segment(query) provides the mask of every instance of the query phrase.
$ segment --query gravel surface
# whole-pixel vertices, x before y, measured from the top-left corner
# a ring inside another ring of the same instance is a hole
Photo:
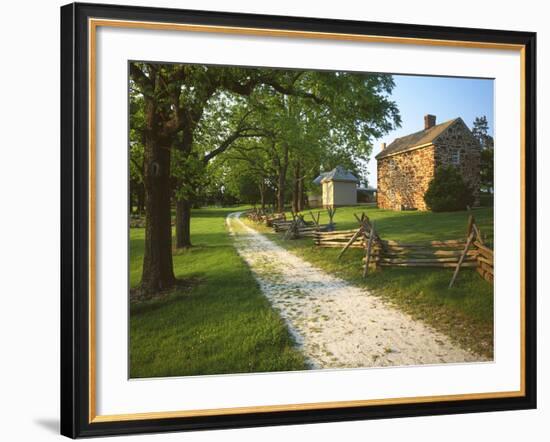
[[[247,263],[254,274],[264,294],[286,322],[298,345],[305,354],[312,368],[344,368],[452,363],[483,361],[483,357],[465,350],[450,342],[449,338],[388,304],[365,289],[354,286],[314,266],[293,254],[242,222],[239,218],[243,212],[236,212],[229,215],[226,221],[237,251]]]

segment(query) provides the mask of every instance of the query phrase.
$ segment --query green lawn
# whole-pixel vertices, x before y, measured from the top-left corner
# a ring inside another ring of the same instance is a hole
[[[174,263],[176,277],[188,283],[151,301],[132,302],[130,306],[130,374],[131,378],[294,370],[307,369],[304,357],[297,349],[284,323],[262,294],[249,269],[236,252],[225,226],[225,216],[236,208],[194,210],[192,220],[193,249],[175,252]],[[372,292],[438,329],[463,346],[488,356],[493,355],[493,287],[470,269],[461,270],[455,286],[451,290],[447,288],[453,269],[427,269],[389,268],[373,273],[364,281],[361,276],[361,250],[350,249],[340,261],[335,260],[339,249],[318,249],[310,239],[284,241],[264,226],[253,225],[273,239],[310,262],[357,285],[369,288]],[[464,212],[451,213],[403,212],[384,211],[371,207],[338,208],[335,218],[338,230],[357,227],[353,214],[365,210],[384,239],[418,241],[464,237],[468,214]],[[130,285],[135,288],[139,283],[142,263],[144,229],[130,229]],[[492,241],[492,209],[485,208],[472,211],[488,242]],[[326,222],[327,216],[323,213],[320,222]]]
[[[176,277],[190,283],[154,300],[134,302],[130,304],[130,374],[131,378],[293,370],[306,369],[306,364],[303,355],[295,348],[294,343],[282,319],[271,308],[248,268],[232,246],[232,240],[225,227],[225,216],[236,208],[194,210],[192,217],[192,239],[194,246],[191,250],[175,252],[174,265]],[[130,229],[130,285],[134,288],[140,281],[143,252],[144,229]]]
[[[454,269],[406,268],[385,268],[369,275],[367,279],[362,279],[361,259],[364,253],[359,249],[349,249],[340,261],[336,259],[340,249],[317,248],[311,239],[282,240],[282,235],[274,234],[271,229],[255,224],[253,225],[286,248],[301,256],[309,262],[357,285],[366,287],[376,294],[447,335],[462,346],[489,357],[493,357],[493,287],[479,276],[473,269],[462,269],[453,288],[447,289]],[[358,226],[353,214],[365,211],[374,223],[377,231],[382,238],[407,242],[465,238],[468,216],[467,212],[441,213],[381,210],[373,207],[354,207],[338,208],[334,219],[337,229],[350,229]],[[480,208],[472,211],[480,230],[488,243],[492,243],[493,233],[493,208]],[[329,220],[326,212],[322,212],[321,223],[325,223]],[[308,213],[304,219],[312,220]]]

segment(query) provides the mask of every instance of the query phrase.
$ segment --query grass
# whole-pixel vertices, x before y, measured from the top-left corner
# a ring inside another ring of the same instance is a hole
[[[248,267],[235,251],[225,226],[225,216],[236,208],[212,208],[193,211],[192,236],[194,248],[174,252],[174,268],[176,277],[186,283],[154,300],[134,302],[130,306],[130,374],[131,378],[299,370],[307,368],[304,356],[297,350],[285,324],[262,294]],[[341,260],[336,260],[339,249],[319,249],[314,246],[311,239],[285,241],[264,226],[253,225],[275,241],[317,266],[358,286],[362,286],[447,335],[463,347],[489,357],[493,356],[493,287],[470,269],[462,269],[453,289],[447,288],[453,269],[389,268],[373,273],[365,280],[361,277],[362,250],[350,249]],[[443,213],[385,211],[370,207],[350,207],[337,209],[335,220],[339,230],[358,227],[353,214],[366,210],[382,238],[411,242],[464,237],[468,213],[463,212]],[[140,282],[143,253],[144,229],[130,229],[130,285],[135,288]],[[473,211],[478,225],[488,242],[492,242],[493,222],[492,208],[482,208]],[[327,222],[328,216],[323,211],[320,222]]]
[[[360,215],[364,211],[375,224],[376,230],[383,239],[389,239],[399,241],[410,242],[464,238],[465,237],[469,212],[446,212],[436,213],[424,211],[395,211],[378,209],[372,206],[354,206],[337,208],[334,220],[338,230],[357,228],[358,224],[353,214]],[[480,208],[472,210],[476,223],[488,242],[492,242],[493,234],[493,213],[492,208]],[[328,216],[326,211],[321,211],[320,223],[328,223]],[[311,220],[310,213],[306,212],[305,221]],[[316,215],[319,210],[311,210]],[[290,220],[290,213],[286,213]]]
[[[362,278],[361,259],[364,253],[358,249],[349,249],[340,260],[336,259],[340,249],[327,249],[314,246],[311,239],[282,240],[282,235],[274,234],[271,229],[255,224],[254,226],[278,243],[311,263],[356,285],[365,287],[394,305],[445,334],[466,349],[470,349],[489,358],[493,358],[493,286],[484,280],[473,269],[462,269],[452,289],[447,289],[454,269],[406,268],[386,268],[370,274],[366,280]],[[380,236],[384,239],[412,242],[464,238],[469,214],[465,212],[442,213],[397,211],[391,211],[362,206],[338,208],[334,219],[337,229],[349,229],[358,227],[353,214],[366,211]],[[493,243],[493,208],[479,208],[472,212],[486,242]],[[321,224],[328,221],[328,215],[324,211],[321,216]],[[311,219],[307,214],[306,220]]]
[[[131,378],[297,370],[307,368],[303,355],[297,350],[284,322],[272,308],[261,292],[249,269],[233,248],[232,241],[225,227],[225,216],[236,208],[195,210],[192,216],[192,233],[193,249],[174,252],[174,269],[177,278],[188,282],[157,299],[130,303],[130,374]],[[135,288],[140,282],[143,255],[144,229],[130,229],[130,285]]]

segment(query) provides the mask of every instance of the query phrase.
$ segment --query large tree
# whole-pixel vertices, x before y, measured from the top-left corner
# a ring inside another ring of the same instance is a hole
[[[152,293],[171,287],[175,282],[172,261],[171,198],[176,200],[176,216],[177,246],[190,246],[190,218],[191,204],[204,184],[210,162],[230,149],[238,140],[249,139],[257,143],[262,139],[272,167],[277,173],[278,206],[281,211],[284,207],[288,169],[293,167],[294,194],[303,194],[298,185],[305,179],[303,160],[315,157],[302,154],[309,149],[318,149],[322,138],[327,148],[358,159],[369,155],[372,138],[377,138],[399,123],[398,109],[389,97],[394,84],[391,76],[333,72],[319,72],[267,69],[255,69],[132,62],[130,66],[130,101],[141,106],[142,115],[131,128],[143,148],[142,177],[145,199],[145,243],[141,291]],[[268,177],[258,183],[265,184]]]
[[[172,259],[171,216],[170,212],[171,186],[171,162],[173,149],[178,151],[178,160],[194,163],[197,156],[194,140],[195,134],[206,107],[213,96],[222,91],[248,97],[258,85],[266,85],[281,94],[295,95],[315,99],[315,94],[307,90],[301,90],[294,87],[294,78],[301,74],[291,71],[263,69],[222,68],[199,65],[181,65],[132,62],[130,66],[130,94],[143,99],[144,121],[139,135],[143,141],[143,176],[146,204],[145,212],[146,224],[143,268],[140,289],[145,293],[152,293],[172,287],[175,282]],[[207,162],[227,149],[239,134],[232,133],[203,157],[202,161]],[[178,204],[178,218],[183,222],[182,229],[187,234],[190,217],[190,201],[179,199]]]
[[[176,248],[191,247],[190,223],[191,219],[191,209],[193,202],[200,201],[201,193],[208,185],[209,176],[208,171],[209,163],[232,146],[235,141],[242,138],[251,138],[261,136],[261,132],[248,122],[248,117],[251,112],[247,110],[243,99],[222,91],[214,95],[205,106],[202,118],[197,124],[193,137],[193,144],[190,150],[175,149],[172,167],[172,174],[175,178],[176,188]]]

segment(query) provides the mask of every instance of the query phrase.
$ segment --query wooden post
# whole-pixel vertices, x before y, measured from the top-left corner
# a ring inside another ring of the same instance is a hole
[[[367,215],[363,212],[360,218],[354,212],[354,216],[359,224],[362,226],[367,226],[368,228],[369,226],[368,231],[370,231],[370,221]]]
[[[363,226],[365,232],[370,232],[372,231],[375,236],[374,240],[380,243],[380,239],[376,233],[372,229],[372,225],[373,225],[366,214],[362,212],[362,215],[360,219],[355,213],[354,216],[360,225]]]
[[[471,215],[470,214],[468,220],[466,237],[467,239],[470,235],[475,224],[475,221],[473,216]]]
[[[290,239],[293,237],[295,228],[297,222],[295,217],[293,216],[294,218],[284,235],[283,239]]]
[[[484,245],[484,241],[483,241],[481,233],[479,229],[475,223],[474,223],[472,227],[476,235],[478,241],[483,245]]]
[[[473,231],[472,230],[468,237],[465,247],[459,259],[457,264],[452,278],[449,285],[450,289],[453,285],[463,262],[469,247],[474,238],[475,232]]]
[[[354,213],[354,216],[359,224],[362,225],[363,225],[364,221],[364,214],[363,212],[360,219],[357,215],[357,214]]]
[[[319,216],[316,218],[314,214],[311,211],[309,212],[311,216],[313,221],[317,228],[318,229],[320,228],[319,221],[320,216],[320,212],[319,211]]]
[[[374,236],[375,236],[374,227],[374,223],[372,223],[370,232],[369,233],[369,237],[366,252],[365,262],[365,266],[363,274],[363,278],[366,278],[367,275],[370,262],[372,244]]]
[[[327,209],[327,213],[329,217],[329,226],[332,226],[333,224],[333,220],[336,210],[336,209],[332,207],[328,207]]]
[[[363,231],[363,227],[360,227],[357,231],[348,242],[339,254],[337,258],[338,259],[340,259],[346,251],[354,242],[357,238]]]

